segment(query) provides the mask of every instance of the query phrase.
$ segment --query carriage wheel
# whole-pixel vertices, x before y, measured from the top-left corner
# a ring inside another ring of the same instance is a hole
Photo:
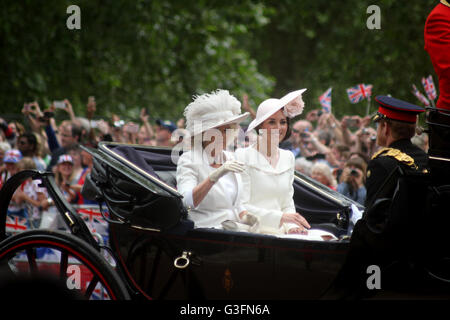
[[[122,281],[116,272],[98,252],[82,240],[70,234],[58,231],[40,230],[33,230],[9,237],[0,243],[0,263],[1,277],[11,280],[11,288],[18,290],[17,283],[25,284],[24,289],[33,291],[33,286],[40,285],[46,282],[57,285],[68,296],[79,299],[97,299],[126,300],[130,297]],[[6,290],[8,281],[2,281],[3,283],[1,291]],[[45,254],[50,254],[46,258],[42,259]],[[41,287],[42,293],[47,288]],[[22,293],[28,296],[27,292]]]

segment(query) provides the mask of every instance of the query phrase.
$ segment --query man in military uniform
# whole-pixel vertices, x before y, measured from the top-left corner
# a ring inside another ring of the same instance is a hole
[[[367,168],[366,188],[367,192],[364,215],[356,224],[353,231],[350,244],[350,250],[345,263],[335,283],[334,291],[330,294],[353,298],[360,298],[369,292],[366,281],[370,275],[366,269],[371,265],[376,265],[384,272],[383,267],[390,265],[397,254],[402,254],[397,243],[401,243],[395,231],[389,233],[384,230],[387,222],[389,205],[372,210],[381,198],[389,198],[393,196],[398,177],[394,171],[400,166],[405,172],[409,170],[413,172],[427,173],[428,157],[423,150],[412,144],[411,139],[415,133],[417,117],[425,109],[388,96],[377,96],[375,100],[379,103],[379,109],[373,120],[377,123],[377,144],[382,148],[374,154]],[[408,215],[400,217],[408,219]],[[410,230],[416,232],[421,230]]]
[[[399,165],[414,170],[427,171],[428,163],[428,155],[421,149],[412,143],[411,139],[415,134],[417,115],[425,111],[423,108],[411,104],[388,96],[377,96],[375,100],[379,103],[379,109],[373,120],[377,125],[377,146],[384,147],[374,154],[368,165],[366,176],[366,186],[367,194],[365,204],[366,209],[373,204],[378,191],[390,173]]]

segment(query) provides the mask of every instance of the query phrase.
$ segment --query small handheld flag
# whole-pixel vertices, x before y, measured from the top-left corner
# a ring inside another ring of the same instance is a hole
[[[412,92],[425,106],[429,106],[430,104],[430,103],[426,97],[420,92],[414,84],[412,84],[412,88],[413,88]]]
[[[429,99],[431,100],[432,104],[437,97],[436,89],[434,85],[433,79],[431,75],[430,74],[427,78],[423,77],[422,79],[422,83],[426,93]]]
[[[359,102],[366,98],[370,99],[371,93],[372,95],[372,91],[373,85],[359,84],[355,86],[347,89],[347,92],[350,102],[354,104]]]
[[[332,89],[331,87],[326,91],[319,97],[319,101],[322,107],[324,112],[329,113],[331,112],[331,99]]]

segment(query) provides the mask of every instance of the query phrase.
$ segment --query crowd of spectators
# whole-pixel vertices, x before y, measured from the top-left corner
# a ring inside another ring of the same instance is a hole
[[[93,204],[88,200],[83,198],[80,192],[86,177],[93,165],[92,155],[80,148],[80,145],[95,148],[100,141],[111,141],[125,143],[171,147],[179,142],[178,137],[172,136],[175,130],[184,128],[184,119],[180,118],[176,122],[160,119],[152,119],[144,107],[140,112],[139,121],[125,121],[117,115],[108,120],[96,118],[96,103],[94,97],[89,97],[84,118],[76,115],[69,100],[64,100],[61,106],[53,104],[43,111],[37,102],[25,103],[22,110],[24,121],[6,121],[0,117],[0,189],[9,177],[22,170],[31,169],[53,171],[56,181],[67,201],[73,204]],[[279,146],[292,151],[296,159],[296,170],[364,205],[366,191],[364,187],[367,163],[377,149],[376,140],[376,131],[369,116],[364,117],[347,115],[338,120],[332,113],[326,113],[319,109],[314,109],[301,116],[302,119],[290,123],[291,136]],[[36,225],[47,225],[52,219],[48,218],[54,206],[45,189],[39,186],[39,181],[25,181],[12,198],[9,210],[13,212],[21,212]],[[413,142],[427,151],[428,141],[426,133],[413,138]],[[254,118],[255,112],[248,102],[248,98],[244,95],[242,107]],[[65,119],[56,124],[55,112],[62,113]],[[246,137],[243,146],[251,144],[252,138],[251,134]]]

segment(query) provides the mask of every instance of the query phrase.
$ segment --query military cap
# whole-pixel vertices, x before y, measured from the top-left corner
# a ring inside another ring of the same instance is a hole
[[[379,105],[378,113],[374,116],[373,121],[378,121],[382,119],[390,119],[403,122],[410,123],[416,123],[417,115],[425,111],[425,109],[419,106],[388,96],[377,96],[375,99]]]

